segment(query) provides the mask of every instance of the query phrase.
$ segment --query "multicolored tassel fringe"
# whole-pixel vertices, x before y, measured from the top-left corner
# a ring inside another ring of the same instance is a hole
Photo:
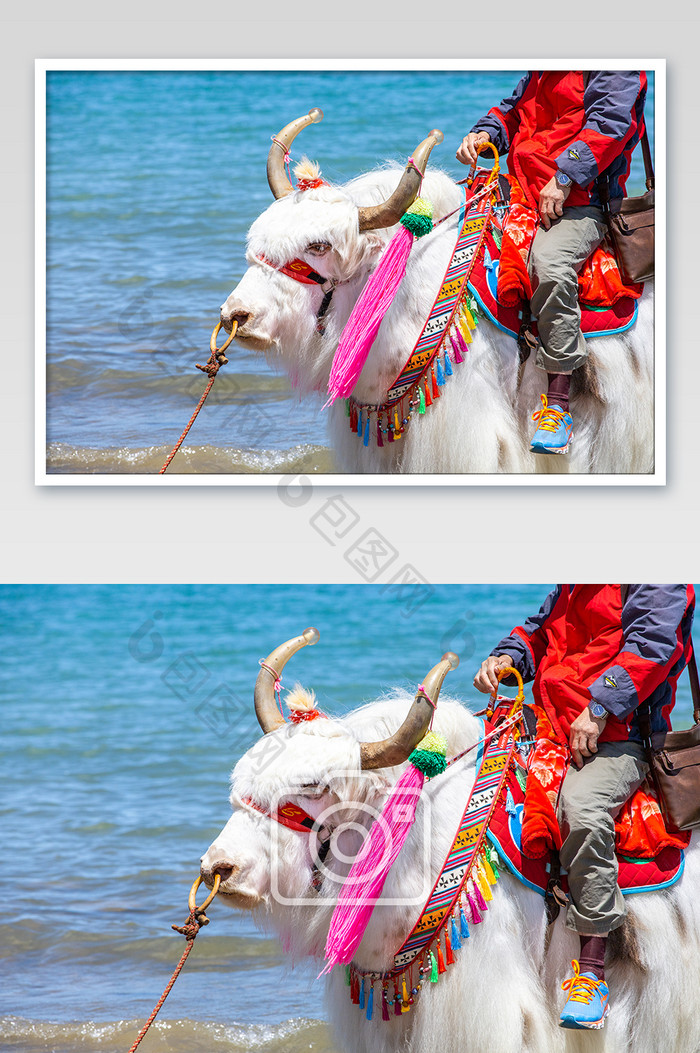
[[[390,1008],[393,1002],[394,1015],[399,1016],[410,1011],[424,983],[437,983],[439,979],[456,960],[455,953],[471,935],[464,909],[469,908],[473,924],[483,920],[479,911],[487,912],[488,904],[481,891],[485,883],[490,888],[499,879],[498,854],[492,846],[482,845],[475,856],[453,909],[443,922],[429,947],[419,960],[399,972],[384,974],[359,971],[353,964],[346,966],[346,983],[350,988],[351,1001],[363,1011],[368,1022],[373,1016],[375,982],[381,982],[381,1020],[388,1021],[391,1015]],[[411,760],[426,764],[425,777],[432,777],[431,773],[438,774],[441,767],[440,755],[439,742],[434,743],[421,741],[422,750],[415,750]],[[417,966],[418,980],[413,984],[414,971]],[[415,753],[426,754],[422,758]]]
[[[366,447],[370,441],[369,419],[372,412],[377,412],[376,446],[382,448],[386,442],[392,443],[402,436],[414,412],[424,415],[428,407],[441,396],[441,389],[454,373],[454,366],[462,363],[468,354],[474,331],[480,319],[477,301],[468,291],[464,298],[457,306],[438,350],[412,388],[401,400],[400,407],[394,404],[373,406],[357,403],[351,395],[346,401],[346,414],[349,418],[350,427],[362,440]],[[382,423],[382,417],[386,413],[386,428]],[[404,415],[404,401],[407,405],[407,411]]]

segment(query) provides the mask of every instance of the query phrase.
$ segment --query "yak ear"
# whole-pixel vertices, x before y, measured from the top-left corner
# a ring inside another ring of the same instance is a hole
[[[375,230],[370,230],[361,232],[356,242],[356,248],[353,250],[355,257],[352,262],[356,269],[369,266],[373,268],[376,264],[387,243],[385,238]]]
[[[366,251],[373,253],[380,251],[384,248],[386,241],[376,230],[368,230],[361,233],[360,241]]]
[[[365,280],[376,267],[387,240],[375,231],[367,231],[356,235],[348,240],[343,248],[336,247],[338,256],[339,268],[339,277],[344,281],[353,279],[364,275]]]

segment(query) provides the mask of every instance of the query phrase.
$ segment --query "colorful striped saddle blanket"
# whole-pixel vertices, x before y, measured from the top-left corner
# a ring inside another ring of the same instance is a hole
[[[488,231],[480,258],[469,279],[468,287],[486,316],[501,330],[517,338],[523,318],[523,303],[515,307],[506,307],[498,301],[497,290],[500,261],[501,231],[497,212]],[[605,336],[623,332],[632,327],[637,319],[638,300],[631,296],[624,296],[611,306],[595,307],[581,302],[581,330],[587,338]],[[533,321],[529,326],[536,335],[536,325]]]
[[[521,846],[521,838],[524,798],[525,768],[518,759],[510,768],[506,792],[502,794],[490,822],[487,836],[508,869],[524,884],[544,896],[549,878],[549,858],[531,859],[524,855]],[[668,846],[662,849],[654,859],[640,859],[618,854],[619,873],[618,880],[623,894],[658,890],[674,884],[681,876],[684,865],[684,854],[682,849]],[[561,875],[560,884],[564,892],[568,891],[565,872]]]

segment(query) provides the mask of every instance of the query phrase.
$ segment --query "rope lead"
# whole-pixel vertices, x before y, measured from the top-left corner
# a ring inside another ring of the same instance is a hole
[[[201,876],[196,879],[190,891],[189,898],[189,904],[190,912],[187,920],[183,926],[172,925],[173,929],[186,937],[187,945],[163,993],[130,1049],[127,1053],[134,1053],[151,1026],[172,988],[191,950],[200,928],[210,922],[204,913],[207,906],[211,903],[218,891],[222,876],[216,873],[212,891],[201,907],[196,907],[194,896],[202,880]]]
[[[238,325],[235,320],[232,325],[231,333],[221,348],[217,348],[215,342],[222,323],[218,323],[214,330],[210,339],[210,357],[205,365],[196,364],[196,368],[209,375],[209,381],[201,398],[182,434],[163,465],[158,474],[164,474],[169,466],[197,417],[212,387],[220,366],[227,364],[228,360],[223,353],[234,339]]]

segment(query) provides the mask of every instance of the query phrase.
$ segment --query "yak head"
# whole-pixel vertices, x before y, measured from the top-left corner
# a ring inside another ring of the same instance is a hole
[[[328,901],[335,899],[370,826],[397,777],[396,767],[403,764],[429,727],[443,679],[459,663],[455,654],[447,653],[422,682],[399,728],[378,741],[362,741],[356,723],[322,717],[309,693],[297,688],[288,701],[292,717],[288,723],[280,711],[275,692],[286,660],[298,649],[319,639],[316,629],[310,629],[279,647],[262,663],[255,690],[255,710],[265,737],[243,756],[233,771],[231,800],[234,815],[201,859],[201,874],[210,888],[219,875],[219,894],[231,906],[245,908],[264,906],[279,917],[291,908],[316,904],[321,884]]]
[[[334,347],[339,337],[338,320],[344,322],[387,240],[387,229],[396,224],[417,195],[432,147],[443,140],[442,132],[435,130],[418,146],[391,194],[373,204],[359,206],[354,202],[353,183],[347,187],[329,186],[320,177],[318,169],[305,159],[295,170],[298,182],[295,190],[285,171],[285,158],[296,135],[306,126],[322,119],[322,111],[315,109],[289,124],[274,138],[268,157],[267,176],[275,201],[251,226],[247,242],[248,271],[221,307],[221,323],[229,333],[236,325],[236,339],[246,348],[294,359],[289,368],[294,382],[317,390],[324,386]],[[328,313],[332,297],[333,311]],[[329,325],[328,339],[323,339]]]

